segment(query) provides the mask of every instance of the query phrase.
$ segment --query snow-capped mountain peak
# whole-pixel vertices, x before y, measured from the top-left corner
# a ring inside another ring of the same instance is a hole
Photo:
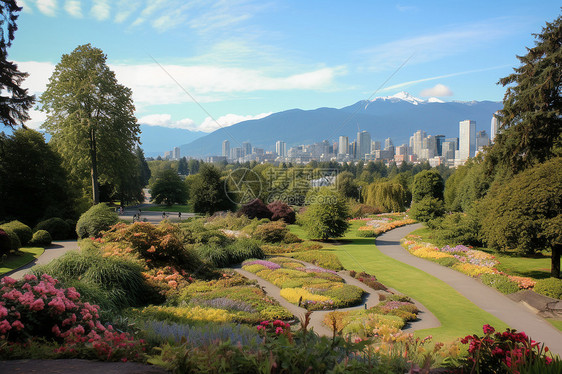
[[[395,102],[400,101],[404,101],[409,102],[415,105],[426,102],[423,100],[413,96],[407,92],[403,91],[391,96],[382,97],[378,97],[373,100],[374,101],[380,100],[387,101],[391,101]]]

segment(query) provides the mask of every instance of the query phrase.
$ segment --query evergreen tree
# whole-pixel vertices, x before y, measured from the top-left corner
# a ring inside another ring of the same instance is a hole
[[[221,173],[213,164],[203,164],[194,179],[190,181],[190,198],[194,211],[198,213],[205,213],[212,214],[217,211],[233,209],[234,205],[228,195],[227,185],[221,179]]]
[[[551,23],[547,23],[540,34],[533,34],[537,40],[534,47],[527,49],[527,54],[523,56],[517,56],[522,65],[514,69],[515,73],[503,78],[498,82],[504,86],[512,85],[507,89],[503,102],[504,106],[498,117],[501,123],[500,130],[487,157],[491,167],[498,164],[507,166],[515,173],[555,156],[561,154],[562,128],[562,20],[560,16]]]
[[[151,171],[145,158],[143,150],[138,146],[137,145],[135,152],[136,157],[140,174],[140,183],[142,187],[143,187],[147,186],[151,177]]]
[[[184,182],[173,169],[167,169],[157,175],[154,182],[151,186],[151,201],[157,204],[161,204],[163,203],[170,206],[176,203],[179,204],[185,204],[189,198],[187,186]]]
[[[337,192],[327,187],[323,187],[317,190],[313,190],[307,195],[307,200],[310,204],[303,216],[302,222],[310,238],[326,240],[330,238],[342,237],[349,227],[348,219],[349,217],[349,208],[345,199]]]
[[[428,196],[435,198],[439,200],[443,200],[443,195],[444,185],[443,180],[438,171],[434,169],[430,170],[426,170],[422,171],[415,175],[412,187],[412,198],[413,202],[421,201],[424,197]]]
[[[18,15],[22,8],[18,6],[15,0],[3,0],[0,4],[0,93],[5,94],[0,96],[0,121],[5,125],[13,128],[22,124],[30,118],[27,112],[32,106],[35,100],[34,96],[28,94],[27,89],[21,88],[21,84],[28,74],[19,71],[17,65],[7,60],[7,48],[11,46],[17,26],[16,23]]]
[[[101,50],[86,44],[77,47],[71,54],[62,56],[61,62],[57,64],[45,92],[41,95],[42,108],[47,114],[47,118],[42,127],[52,135],[51,141],[63,158],[72,178],[81,181],[85,190],[90,178],[93,204],[97,204],[100,200],[99,188],[100,180],[106,184],[117,185],[124,178],[133,176],[136,162],[133,151],[139,140],[140,129],[135,116],[131,90],[117,83],[115,75],[106,64],[106,57]]]
[[[180,158],[178,165],[178,174],[183,175],[187,175],[189,174],[189,170],[188,163],[186,157],[182,157],[184,158]]]

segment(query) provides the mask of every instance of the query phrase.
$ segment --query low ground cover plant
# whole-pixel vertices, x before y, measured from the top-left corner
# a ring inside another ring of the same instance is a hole
[[[332,270],[338,271],[343,269],[343,267],[337,256],[333,254],[326,251],[314,250],[310,250],[303,252],[290,253],[286,256],[299,260],[311,263],[320,267]]]
[[[357,273],[357,272],[352,270],[351,272],[350,270],[350,276],[351,276],[375,290],[380,290],[387,291],[387,287],[383,284],[379,282],[375,276],[367,273],[365,272],[361,272]]]
[[[377,215],[374,219],[366,220],[365,225],[358,228],[357,235],[360,237],[376,237],[381,234],[395,228],[415,223],[415,220],[401,214],[398,215],[394,214],[383,214]]]
[[[562,299],[562,279],[552,278],[547,278],[549,279],[544,279],[537,281],[534,290],[536,292],[552,298],[558,299]]]
[[[243,269],[254,273],[281,288],[281,296],[290,302],[304,307],[310,310],[332,309],[355,305],[362,300],[363,290],[357,287],[344,284],[342,279],[335,271],[315,266],[310,266],[286,257],[275,257],[267,261],[263,260],[248,260],[243,263]]]

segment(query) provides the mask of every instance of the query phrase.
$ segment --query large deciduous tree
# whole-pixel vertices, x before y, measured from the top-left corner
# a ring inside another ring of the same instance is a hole
[[[551,276],[560,277],[560,257],[562,253],[562,179],[559,174],[562,169],[562,157],[557,157],[543,164],[536,166],[518,174],[504,183],[499,183],[493,186],[483,202],[487,212],[482,222],[482,229],[485,240],[489,246],[502,250],[514,249],[527,254],[546,249],[550,249],[552,253],[552,259]]]
[[[19,11],[23,8],[18,6],[15,0],[4,0],[0,2],[0,94],[0,121],[5,125],[13,128],[24,123],[29,118],[28,111],[32,106],[35,100],[34,96],[28,94],[27,89],[23,89],[21,85],[23,81],[29,74],[20,72],[16,64],[7,60],[7,48],[11,45],[14,38],[14,34],[17,29],[16,23]]]
[[[199,173],[195,175],[189,186],[190,190],[189,192],[192,205],[195,212],[212,214],[218,211],[233,209],[234,204],[229,196],[228,185],[221,178],[221,171],[212,164],[203,164],[200,168]]]
[[[433,169],[431,170],[425,170],[415,175],[412,187],[412,199],[414,203],[422,200],[423,198],[428,196],[439,200],[443,200],[443,196],[444,184],[443,179],[437,170]]]
[[[488,155],[487,159],[492,165],[500,164],[508,166],[515,173],[560,154],[562,142],[562,19],[561,15],[551,23],[547,23],[540,34],[535,34],[536,41],[534,48],[529,48],[526,55],[517,57],[522,65],[514,69],[514,73],[504,78],[500,79],[499,83],[508,87],[503,102],[504,106],[498,117],[501,123],[500,130],[495,139],[495,143]]]
[[[167,169],[158,174],[155,179],[153,184],[151,186],[151,200],[157,204],[161,204],[163,203],[170,206],[176,203],[179,204],[184,204],[187,202],[189,195],[187,186],[179,175],[172,169]]]
[[[347,220],[349,217],[349,208],[345,199],[340,193],[327,187],[323,187],[317,190],[311,190],[307,196],[307,200],[310,204],[303,216],[302,221],[310,238],[326,240],[330,238],[342,237],[349,227]]]
[[[97,204],[100,200],[99,187],[100,181],[117,186],[135,170],[134,148],[138,143],[140,130],[135,116],[131,90],[117,82],[114,72],[110,70],[106,63],[106,55],[99,49],[88,44],[77,47],[72,53],[63,55],[61,61],[56,67],[45,92],[41,96],[42,109],[47,112],[47,118],[43,126],[52,136],[51,141],[64,160],[73,177],[83,182],[85,189],[90,178],[93,204]]]

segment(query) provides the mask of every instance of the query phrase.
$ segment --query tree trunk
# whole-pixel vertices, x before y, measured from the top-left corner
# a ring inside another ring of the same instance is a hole
[[[551,266],[551,276],[556,278],[560,278],[560,257],[562,254],[562,245],[555,244],[552,249]]]
[[[96,140],[95,133],[95,129],[92,127],[90,130],[90,148],[91,170],[92,185],[93,201],[94,205],[99,203],[99,187],[98,182],[97,159]]]

